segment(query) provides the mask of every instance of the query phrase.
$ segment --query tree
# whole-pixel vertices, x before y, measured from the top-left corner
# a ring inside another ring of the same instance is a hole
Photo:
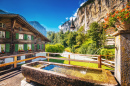
[[[88,38],[90,38],[94,41],[96,42],[96,46],[99,47],[100,45],[100,35],[99,24],[96,22],[94,22],[90,24],[90,27],[87,34]]]

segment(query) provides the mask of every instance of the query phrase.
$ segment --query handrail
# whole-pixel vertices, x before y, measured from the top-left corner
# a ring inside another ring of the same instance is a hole
[[[46,52],[40,52],[43,53],[55,54],[58,55],[56,54],[68,55],[75,55],[88,56],[101,56],[99,55],[95,55],[83,54],[76,54],[70,53],[72,54],[68,53],[64,54],[65,53],[58,53]]]
[[[79,54],[67,54],[68,56],[68,58],[60,58],[54,57],[50,57],[49,54],[60,54],[64,55],[61,53],[55,53],[41,52],[36,52],[34,53],[29,53],[21,54],[6,56],[0,57],[0,59],[3,59],[13,57],[14,58],[14,62],[4,63],[5,64],[0,64],[0,68],[1,67],[9,65],[14,64],[14,68],[18,67],[16,66],[18,65],[16,64],[21,62],[30,60],[38,58],[47,58],[47,61],[49,61],[49,59],[53,59],[62,60],[68,60],[70,65],[70,61],[74,61],[83,62],[95,63],[98,64],[98,68],[101,68],[101,65],[105,63],[102,63],[102,61],[101,56],[103,55],[93,55]],[[90,56],[97,56],[97,60],[95,61],[81,60],[74,59],[70,59],[70,55],[77,55]],[[36,54],[37,53],[48,53],[48,55],[46,56],[41,56],[33,57],[26,59],[21,60],[17,60],[17,56],[30,55]],[[114,66],[113,64],[112,66]]]

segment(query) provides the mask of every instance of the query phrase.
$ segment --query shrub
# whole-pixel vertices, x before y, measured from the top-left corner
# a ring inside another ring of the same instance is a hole
[[[60,44],[46,44],[45,49],[46,53],[47,52],[60,53],[62,53],[64,50],[64,46]]]
[[[68,48],[65,48],[66,53],[67,52],[71,52],[71,48],[70,47],[66,47]]]
[[[73,53],[75,53],[75,47],[73,45],[71,51]]]
[[[102,50],[101,48],[100,54],[103,55],[115,55],[115,49],[109,49],[103,48]],[[107,59],[112,60],[114,59],[114,56],[107,56]],[[105,58],[106,58],[106,56],[102,56]]]
[[[79,53],[82,54],[94,54],[95,53],[97,49],[96,46],[96,42],[90,39],[88,39],[84,44],[83,43],[79,49]]]

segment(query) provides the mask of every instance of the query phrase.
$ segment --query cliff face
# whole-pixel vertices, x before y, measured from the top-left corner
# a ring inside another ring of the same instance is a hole
[[[29,21],[30,24],[40,32],[45,36],[46,36],[47,32],[46,30],[39,22],[35,21]]]
[[[95,0],[94,2],[87,4],[86,5],[87,1],[82,7],[80,7],[77,14],[77,18],[76,22],[78,22],[76,26],[80,27],[84,25],[86,26],[86,29],[89,29],[90,22],[91,23],[95,21],[100,22],[104,21],[104,17],[105,18],[107,13],[109,13],[113,10],[115,10],[113,9],[119,10],[125,7],[124,2],[128,2],[130,0]]]

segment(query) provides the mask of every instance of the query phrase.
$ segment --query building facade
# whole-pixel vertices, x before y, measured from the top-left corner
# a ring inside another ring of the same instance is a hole
[[[3,56],[5,56],[17,54],[32,53],[37,52],[41,52],[45,51],[45,43],[50,41],[42,34],[33,27],[21,16],[17,14],[7,13],[1,10],[0,11],[0,57]],[[25,58],[28,58],[28,56],[25,56]]]

